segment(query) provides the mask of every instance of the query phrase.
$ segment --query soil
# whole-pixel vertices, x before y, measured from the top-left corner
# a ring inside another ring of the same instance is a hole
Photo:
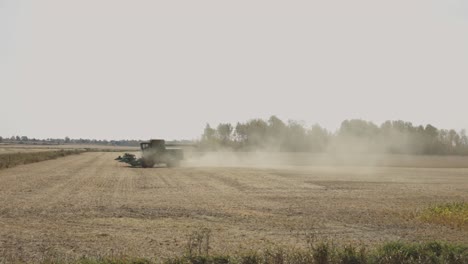
[[[421,222],[415,216],[419,211],[435,203],[466,201],[468,197],[468,168],[430,168],[338,166],[228,167],[132,168],[113,159],[120,153],[93,152],[0,170],[0,255],[5,259],[20,259],[26,261],[37,261],[49,256],[69,257],[114,255],[119,254],[143,257],[167,257],[183,254],[189,233],[205,227],[211,230],[210,251],[221,253],[261,249],[272,245],[305,246],[307,237],[332,239],[340,243],[356,242],[372,245],[391,240],[416,241],[438,240],[468,244],[468,231]]]

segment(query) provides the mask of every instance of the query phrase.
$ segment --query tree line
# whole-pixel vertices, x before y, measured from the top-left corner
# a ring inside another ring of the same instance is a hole
[[[138,146],[142,140],[112,140],[82,139],[84,138],[73,139],[68,137],[62,138],[48,138],[44,139],[30,138],[26,136],[13,136],[4,138],[0,136],[0,143],[19,144],[47,145],[53,145],[76,144],[103,145],[104,146]]]
[[[85,139],[81,138],[75,139],[69,137],[61,138],[48,138],[44,139],[30,138],[26,136],[18,136],[4,137],[0,136],[0,143],[5,144],[17,144],[40,145],[64,145],[68,144],[73,145],[89,145],[112,146],[139,147],[140,143],[148,141],[139,139],[137,140],[133,139],[127,140],[111,140]],[[172,140],[165,143],[174,144],[190,144],[194,142],[187,140]]]
[[[239,122],[235,125],[228,123],[222,123],[214,128],[207,124],[200,139],[195,143],[200,151],[226,150],[233,151],[254,151],[258,150],[273,151],[321,153],[327,152],[332,153],[346,152],[351,153],[378,153],[432,155],[468,155],[468,138],[465,130],[459,131],[443,129],[439,129],[429,124],[424,126],[420,125],[414,125],[410,122],[400,121],[387,121],[379,125],[360,119],[345,120],[334,133],[316,124],[308,127],[299,122],[291,120],[285,122],[274,115],[267,120],[255,119],[244,122]],[[144,140],[109,140],[58,138],[37,139],[24,136],[12,136],[7,138],[0,137],[0,143],[15,144],[59,145],[66,144],[81,144],[136,147]],[[185,140],[183,141],[174,141],[168,143],[192,143]]]
[[[409,122],[401,121],[387,121],[379,125],[364,120],[356,119],[343,121],[339,129],[333,133],[317,124],[307,127],[302,123],[295,121],[285,122],[273,115],[268,120],[258,119],[253,119],[243,123],[239,122],[235,125],[228,123],[222,123],[214,128],[207,124],[201,137],[199,145],[202,150],[220,150],[218,149],[245,151],[257,150],[318,153],[327,152],[371,153],[442,155],[468,155],[468,138],[465,130],[458,132],[452,129],[439,129],[429,124],[424,126],[420,125],[416,126]]]

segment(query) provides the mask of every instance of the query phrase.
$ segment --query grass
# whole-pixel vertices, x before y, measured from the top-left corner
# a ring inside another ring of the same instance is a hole
[[[415,243],[395,242],[390,242],[382,245],[374,249],[370,249],[364,246],[354,245],[337,246],[329,242],[320,242],[310,246],[308,249],[290,249],[281,247],[255,252],[238,253],[229,255],[211,255],[203,250],[188,252],[183,256],[169,259],[156,260],[136,258],[120,257],[83,258],[71,261],[49,260],[42,262],[49,264],[55,263],[92,264],[148,264],[153,263],[176,264],[295,264],[407,264],[426,263],[437,264],[441,263],[448,264],[464,264],[468,263],[468,246],[457,245],[440,242]]]
[[[70,155],[82,153],[84,150],[59,150],[55,151],[51,151],[31,152],[24,152],[4,154],[0,154],[0,169],[10,168],[19,165],[37,162],[53,159]]]
[[[89,147],[83,149],[88,152],[114,152],[118,153],[127,152],[137,152],[141,150],[136,148],[132,149],[131,148],[125,149],[115,149],[97,148],[87,148]]]
[[[453,202],[449,203],[434,205],[422,211],[419,217],[422,220],[429,223],[433,223],[462,229],[468,229],[468,203],[464,202]]]

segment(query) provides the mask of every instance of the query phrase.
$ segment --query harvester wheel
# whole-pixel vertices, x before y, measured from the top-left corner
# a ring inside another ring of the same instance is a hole
[[[142,160],[141,164],[143,168],[151,168],[155,165],[154,162],[150,161],[148,161]]]
[[[171,162],[170,160],[167,164],[167,167],[178,167],[180,166],[180,162],[177,160],[172,160]]]

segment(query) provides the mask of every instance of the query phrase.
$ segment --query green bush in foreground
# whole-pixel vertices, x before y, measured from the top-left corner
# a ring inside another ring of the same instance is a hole
[[[388,243],[378,249],[373,258],[373,263],[386,263],[390,264],[405,263],[468,263],[468,246],[453,245],[437,242],[431,242],[423,244],[407,244],[400,242],[391,242],[393,243]]]
[[[426,222],[444,225],[464,229],[468,229],[468,203],[464,202],[452,202],[454,203],[449,203],[437,205],[432,206],[423,211],[420,215],[420,219]]]
[[[81,259],[70,263],[81,264],[145,264],[154,263],[177,264],[287,264],[399,264],[411,264],[422,263],[437,264],[441,263],[448,264],[464,264],[468,263],[468,246],[448,244],[441,242],[417,243],[391,242],[372,250],[362,246],[346,245],[348,246],[336,246],[331,243],[325,242],[320,242],[305,250],[279,248],[241,254],[227,255],[217,255],[193,254],[165,260],[157,260],[118,258]],[[58,261],[49,263],[68,263]]]

